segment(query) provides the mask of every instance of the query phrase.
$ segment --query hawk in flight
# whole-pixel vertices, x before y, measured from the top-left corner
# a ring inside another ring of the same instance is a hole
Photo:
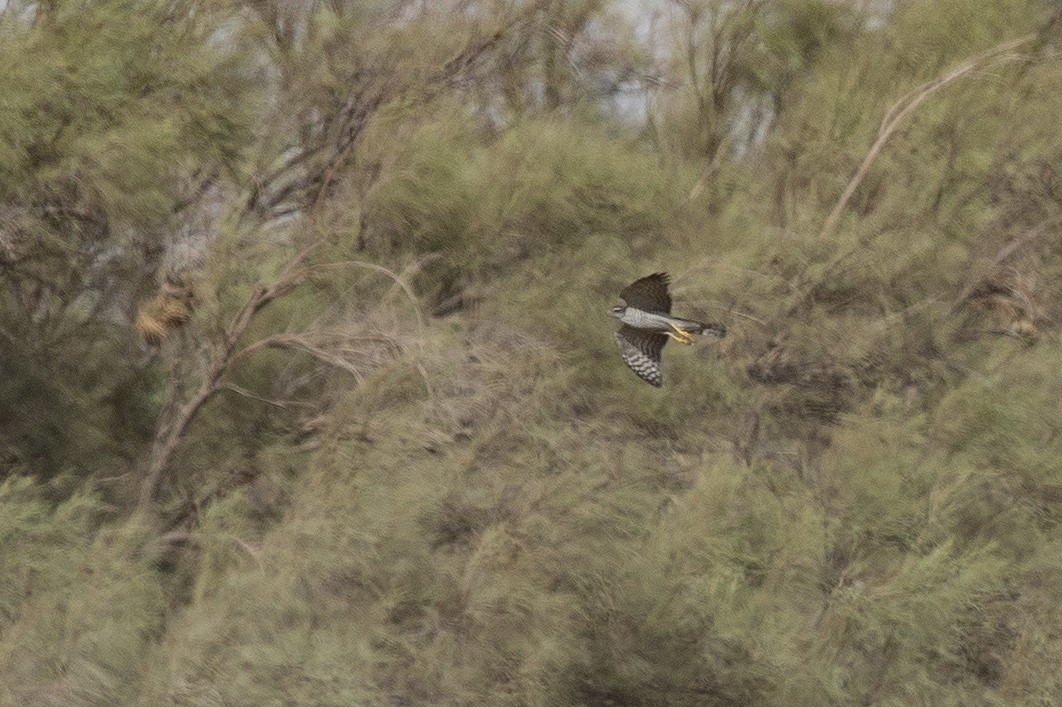
[[[724,337],[728,329],[722,324],[707,324],[671,316],[672,301],[668,291],[669,279],[667,273],[655,273],[635,281],[621,291],[620,296],[627,304],[612,307],[611,314],[623,324],[614,335],[622,357],[627,365],[641,378],[656,387],[662,386],[661,352],[670,337],[682,344],[693,344],[693,335]]]

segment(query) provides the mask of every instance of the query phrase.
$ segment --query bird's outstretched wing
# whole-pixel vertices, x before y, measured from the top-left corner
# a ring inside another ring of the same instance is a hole
[[[622,290],[620,294],[621,298],[631,307],[645,311],[670,314],[672,303],[671,298],[668,292],[669,276],[665,273],[655,273],[635,281]]]
[[[615,338],[624,362],[641,378],[652,385],[658,387],[662,385],[661,351],[668,339],[667,335],[634,328],[623,324],[620,329],[615,332]]]

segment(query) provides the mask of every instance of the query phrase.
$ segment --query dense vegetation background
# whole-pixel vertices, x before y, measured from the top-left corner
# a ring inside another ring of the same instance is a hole
[[[1045,705],[1062,703],[1062,350],[1062,69],[1058,2],[1020,0],[682,0],[646,4],[589,0],[5,0],[0,7],[0,704],[731,705]],[[645,386],[618,359],[607,311],[626,282],[658,269],[672,272],[681,313],[727,324],[732,334],[718,346],[668,347],[664,388]]]

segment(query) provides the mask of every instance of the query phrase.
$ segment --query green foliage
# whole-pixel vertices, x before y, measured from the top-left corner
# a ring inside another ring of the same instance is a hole
[[[5,151],[0,154],[0,190],[6,199],[26,201],[45,195],[59,206],[80,212],[85,221],[98,211],[112,229],[165,220],[179,197],[183,178],[197,170],[234,166],[245,137],[244,116],[234,100],[241,79],[232,59],[204,44],[202,36],[206,29],[190,21],[184,24],[168,19],[165,6],[110,0],[90,3],[58,3],[30,28],[8,25],[0,57],[11,68],[0,81],[8,110],[0,127]]]
[[[5,6],[0,18],[0,180],[0,268],[8,275],[0,317],[0,704],[437,704],[441,705],[1052,704],[1062,700],[1062,566],[1058,324],[1061,320],[1059,70],[1047,3],[912,0],[869,11],[865,2],[681,3],[640,46],[614,3],[255,4],[139,4],[108,0]],[[644,386],[617,358],[608,309],[626,282],[661,269],[672,273],[676,314],[728,324],[727,339],[664,348],[665,387]],[[154,349],[130,343],[127,326],[141,289],[184,237],[195,254],[191,316]],[[1034,31],[1041,36],[926,97],[854,178],[897,100],[971,55]],[[647,56],[660,58],[645,124],[604,98],[648,69]],[[187,409],[155,497],[136,506],[141,481]]]
[[[0,12],[0,61],[11,68],[0,75],[0,241],[0,264],[6,285],[0,299],[4,356],[10,363],[0,402],[16,419],[0,433],[0,444],[6,449],[2,468],[46,478],[60,475],[118,477],[117,467],[139,456],[153,433],[161,376],[140,366],[128,321],[143,290],[159,266],[160,252],[183,227],[174,216],[186,205],[189,184],[213,173],[236,170],[247,141],[251,95],[245,59],[216,47],[208,40],[226,18],[217,12],[194,12],[183,4],[103,0],[99,2],[12,3]]]
[[[98,531],[103,510],[96,499],[81,493],[53,507],[42,489],[23,479],[11,479],[0,485],[0,571],[0,670],[5,676],[0,699],[11,704],[58,702],[101,705],[132,701],[138,693],[144,654],[163,626],[165,603],[161,578],[138,548],[145,540],[135,527]]]
[[[497,139],[469,151],[467,131],[454,130],[450,124],[430,124],[410,136],[390,174],[368,205],[368,218],[380,245],[442,255],[444,259],[433,268],[433,281],[421,285],[430,292],[438,286],[446,287],[456,278],[477,279],[512,270],[518,264],[580,247],[588,238],[607,237],[616,249],[625,249],[633,239],[646,238],[671,219],[678,205],[671,185],[677,181],[649,155],[622,139],[607,138],[595,126],[553,121],[533,121],[513,127]]]

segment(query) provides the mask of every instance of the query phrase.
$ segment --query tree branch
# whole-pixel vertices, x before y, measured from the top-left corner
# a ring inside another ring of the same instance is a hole
[[[819,235],[820,240],[833,235],[847,205],[891,137],[911,114],[935,93],[975,70],[987,64],[1008,62],[1024,58],[1013,51],[1036,40],[1036,35],[1027,35],[1018,39],[1001,44],[989,50],[966,59],[941,76],[920,86],[903,96],[890,107],[883,118],[877,137],[825,221]]]
[[[315,272],[351,266],[375,271],[391,278],[413,303],[419,331],[426,326],[416,295],[403,278],[386,268],[372,263],[352,260],[306,267],[306,262],[326,241],[317,232],[317,216],[338,175],[349,162],[365,128],[382,105],[403,92],[419,87],[418,102],[429,102],[441,89],[470,68],[535,13],[541,3],[534,3],[525,11],[514,15],[485,37],[473,39],[424,83],[399,85],[388,79],[355,88],[345,103],[332,115],[333,123],[325,132],[326,138],[289,157],[269,178],[278,179],[295,167],[326,151],[332,151],[325,164],[279,190],[284,200],[291,198],[297,212],[307,209],[299,231],[306,241],[285,265],[279,277],[271,284],[258,284],[232,319],[203,372],[199,385],[189,399],[180,406],[175,414],[159,424],[145,476],[141,484],[138,506],[143,512],[149,510],[191,424],[205,405],[225,385],[222,380],[234,361],[267,346],[281,344],[280,338],[270,337],[240,349],[239,342],[260,311],[277,299],[289,293]],[[303,340],[298,342],[298,347],[333,364],[358,374],[349,363]],[[252,208],[259,204],[259,197],[253,196],[249,202]],[[278,206],[275,193],[273,199],[260,202]],[[256,188],[258,194],[269,185],[263,184]],[[287,345],[295,345],[294,341],[284,340]]]
[[[968,58],[934,80],[927,82],[907,93],[893,104],[885,113],[877,137],[824,222],[818,236],[819,240],[830,237],[835,233],[845,209],[888,141],[914,111],[937,92],[961,78],[989,64],[1015,61],[1026,57],[1013,51],[1036,40],[1036,35],[1030,34],[1002,44]],[[784,311],[785,315],[792,314],[815,290],[818,285],[804,282],[794,286],[795,291]],[[822,270],[823,276],[832,272],[836,266],[852,254],[850,250],[836,254]]]

